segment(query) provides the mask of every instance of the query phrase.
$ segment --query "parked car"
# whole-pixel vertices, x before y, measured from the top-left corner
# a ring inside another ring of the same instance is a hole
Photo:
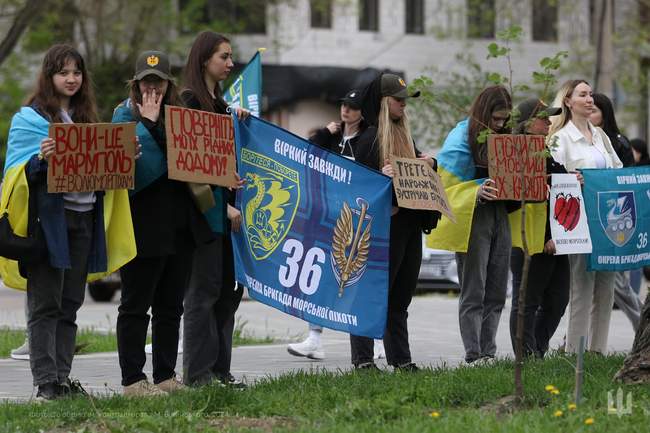
[[[453,252],[428,248],[426,245],[426,241],[423,237],[423,248],[422,259],[416,291],[435,291],[442,290],[446,291],[450,290],[459,291],[460,289],[455,256]]]

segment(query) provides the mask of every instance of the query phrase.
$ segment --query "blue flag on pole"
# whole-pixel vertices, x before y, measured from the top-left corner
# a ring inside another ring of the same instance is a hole
[[[249,62],[241,73],[224,93],[224,100],[231,106],[244,108],[248,110],[254,115],[259,117],[261,111],[260,107],[262,94],[262,80],[261,57],[259,50]]]
[[[250,115],[245,121],[234,121],[239,174],[247,183],[238,193],[238,204],[242,214],[242,227],[240,233],[233,233],[233,241],[237,281],[248,287],[250,296],[259,301],[312,323],[357,335],[378,338],[383,336],[387,311],[391,193],[391,179],[360,164],[325,150],[287,131]]]
[[[584,178],[584,186],[583,193],[593,249],[589,263],[589,270],[619,271],[639,268],[650,264],[650,246],[647,235],[650,231],[650,167],[632,167],[618,170],[604,169],[586,169],[582,171]]]

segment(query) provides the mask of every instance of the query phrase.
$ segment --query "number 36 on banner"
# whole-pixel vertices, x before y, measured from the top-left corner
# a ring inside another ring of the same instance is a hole
[[[288,255],[286,259],[286,265],[280,265],[278,275],[279,281],[281,285],[288,288],[294,286],[297,279],[299,284],[299,288],[304,294],[309,295],[314,294],[318,289],[322,273],[322,269],[317,263],[324,264],[326,256],[324,251],[321,248],[315,247],[310,248],[304,256],[304,260],[301,267],[300,263],[303,258],[304,248],[303,244],[299,241],[295,239],[287,239],[282,247],[282,251]]]

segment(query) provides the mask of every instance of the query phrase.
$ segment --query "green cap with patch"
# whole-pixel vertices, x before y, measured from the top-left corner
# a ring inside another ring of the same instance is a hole
[[[140,80],[149,75],[155,75],[165,80],[172,80],[170,61],[168,55],[160,51],[143,51],[138,57],[136,61],[134,80]]]
[[[420,96],[420,91],[418,91],[413,94],[409,95],[408,92],[406,82],[400,77],[394,74],[387,73],[382,75],[381,80],[381,93],[382,97],[389,96],[397,98],[405,98],[414,97],[416,98]]]

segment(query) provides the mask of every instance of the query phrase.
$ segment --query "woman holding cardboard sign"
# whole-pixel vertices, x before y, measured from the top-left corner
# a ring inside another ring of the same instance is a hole
[[[556,140],[556,145],[552,150],[553,158],[559,163],[563,164],[570,172],[585,168],[619,168],[623,165],[613,148],[609,138],[602,129],[593,126],[590,121],[590,116],[594,110],[594,100],[591,87],[585,80],[570,80],[565,83],[557,93],[554,104],[562,107],[562,113],[553,118],[550,130],[551,140]],[[587,271],[587,261],[590,255],[584,254],[569,255],[571,274],[569,311],[569,321],[567,333],[566,350],[573,353],[577,352],[581,336],[585,337],[587,350],[606,353],[609,325],[614,297],[615,272]]]
[[[183,295],[190,276],[193,253],[196,247],[211,241],[214,237],[205,219],[199,210],[186,183],[169,179],[167,173],[164,105],[182,105],[172,78],[168,55],[159,51],[146,51],[137,56],[135,76],[130,80],[130,97],[117,107],[113,116],[113,122],[138,121],[136,130],[144,154],[136,164],[136,185],[130,201],[138,253],[136,258],[121,269],[122,289],[117,325],[118,348],[124,394],[135,396],[164,394],[183,388],[175,375],[180,322],[183,311]],[[145,347],[149,317],[147,313],[150,307],[152,314],[152,353],[154,386],[148,381],[143,369],[146,360]]]
[[[226,385],[241,388],[246,386],[234,378],[230,371],[235,314],[243,293],[243,286],[235,284],[234,261],[230,230],[238,232],[241,224],[241,212],[232,205],[234,198],[226,188],[213,187],[213,194],[216,206],[204,213],[217,239],[199,247],[194,258],[192,274],[185,298],[183,357],[183,378],[187,385],[201,385],[217,380]],[[228,38],[210,31],[205,31],[198,35],[191,48],[184,73],[186,86],[181,95],[187,107],[226,115],[229,107],[222,97],[219,84],[227,78],[234,65],[232,59],[232,49]],[[244,118],[249,115],[248,111],[237,107],[237,117]]]
[[[508,133],[507,125],[512,107],[510,94],[503,86],[490,86],[483,90],[475,99],[470,109],[469,118],[462,121],[449,133],[438,156],[442,180],[454,213],[457,219],[456,225],[444,217],[435,236],[429,237],[428,243],[430,247],[455,251],[461,290],[459,305],[459,325],[465,351],[465,362],[471,363],[493,359],[496,352],[496,334],[501,313],[506,299],[509,262],[512,241],[508,214],[516,205],[496,200],[498,193],[494,180],[488,178],[488,167],[487,142],[479,139],[481,132],[487,130],[491,133]]]
[[[412,361],[408,338],[407,320],[409,307],[416,286],[421,262],[423,217],[427,212],[398,207],[394,192],[390,232],[388,298],[388,306],[386,327],[383,339],[387,362],[397,371],[411,372],[419,369]],[[381,74],[363,90],[362,112],[364,119],[370,126],[362,132],[353,149],[355,160],[373,169],[380,170],[388,176],[393,177],[393,169],[389,160],[390,156],[415,158],[420,157],[426,160],[435,169],[435,159],[423,155],[415,148],[408,124],[408,117],[405,110],[407,98],[419,96],[419,92],[409,93],[403,79],[393,74]],[[376,369],[373,359],[373,338],[350,335],[352,364],[358,369]]]
[[[97,123],[95,99],[83,58],[72,46],[55,44],[45,55],[34,93],[28,98],[27,103],[13,118],[9,135],[2,199],[3,210],[7,211],[15,234],[39,240],[38,245],[18,262],[0,259],[0,270],[4,283],[11,287],[25,289],[25,282],[18,274],[26,277],[30,358],[30,365],[39,400],[51,400],[73,393],[85,393],[78,383],[69,379],[74,352],[77,327],[76,315],[84,300],[86,281],[89,273],[114,271],[134,256],[135,251],[126,190],[83,192],[48,193],[47,184],[48,163],[55,150],[55,141],[47,136],[51,123]],[[105,229],[104,220],[119,228],[119,233],[109,225]]]

